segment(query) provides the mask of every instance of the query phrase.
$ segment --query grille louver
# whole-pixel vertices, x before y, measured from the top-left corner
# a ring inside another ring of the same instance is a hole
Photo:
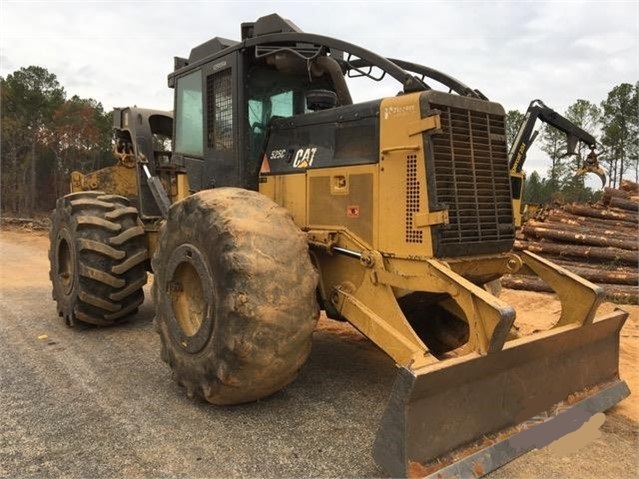
[[[465,254],[490,253],[509,249],[509,245],[514,239],[514,230],[506,145],[504,117],[500,115],[432,103],[429,108],[439,110],[443,133],[431,136],[434,158],[435,193],[437,204],[448,208],[450,225],[438,228],[436,251],[437,256],[457,256]]]

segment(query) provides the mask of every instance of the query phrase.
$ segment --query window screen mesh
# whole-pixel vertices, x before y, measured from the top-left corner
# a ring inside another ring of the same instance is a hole
[[[207,76],[207,143],[209,148],[221,150],[228,150],[233,148],[233,119],[232,96],[231,69],[229,69]]]

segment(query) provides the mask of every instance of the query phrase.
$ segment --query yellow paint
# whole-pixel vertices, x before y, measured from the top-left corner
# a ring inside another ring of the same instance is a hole
[[[298,174],[294,174],[274,176],[263,176],[262,181],[259,185],[259,192],[263,194],[288,210],[296,224],[303,229],[307,228],[307,203],[306,176],[303,171]]]
[[[521,182],[521,192],[512,192],[513,197],[512,202],[513,213],[514,219],[515,227],[518,228],[522,226],[522,207],[523,189],[524,185],[525,177],[524,173],[511,172],[510,176],[514,178],[518,178]],[[520,198],[515,199],[518,194]]]
[[[137,173],[135,168],[129,167],[119,164],[89,173],[85,175],[76,171],[72,172],[71,177],[71,192],[86,191],[103,191],[107,193],[129,197],[134,197],[138,195],[137,178]]]
[[[345,229],[365,243],[367,249],[375,249],[376,242],[375,231],[375,225],[377,189],[377,165],[360,165],[312,170],[307,171],[307,186],[308,196],[306,217],[308,221],[307,227],[313,229],[333,228],[337,226]]]
[[[391,254],[395,257],[407,257],[414,256],[433,257],[433,249],[429,221],[423,221],[429,214],[423,136],[417,132],[436,127],[439,123],[439,116],[422,119],[420,108],[420,93],[383,99],[380,106],[380,149],[378,203],[378,215],[375,222],[375,234],[378,239],[376,247],[383,254]]]
[[[188,177],[186,173],[177,173],[175,176],[176,188],[176,192],[175,197],[171,198],[172,202],[176,202],[181,200],[185,198],[190,195],[189,184]]]

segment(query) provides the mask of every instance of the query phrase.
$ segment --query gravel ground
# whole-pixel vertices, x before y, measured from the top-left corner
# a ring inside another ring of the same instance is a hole
[[[370,450],[394,376],[394,364],[369,343],[331,327],[315,332],[313,353],[296,382],[267,400],[243,406],[223,408],[189,400],[172,380],[169,368],[159,360],[159,339],[152,326],[153,305],[149,294],[135,321],[116,328],[102,329],[88,328],[68,329],[57,318],[48,283],[47,239],[42,235],[1,231],[0,236],[0,428],[0,477],[67,477],[71,478],[150,477],[384,477],[372,460]],[[488,477],[637,477],[637,424],[611,411],[600,438],[575,454],[560,458],[546,450],[536,451],[516,460]]]

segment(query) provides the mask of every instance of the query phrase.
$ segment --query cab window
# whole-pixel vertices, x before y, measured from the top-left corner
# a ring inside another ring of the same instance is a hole
[[[175,151],[181,153],[199,157],[203,156],[203,121],[202,98],[202,74],[199,70],[177,80],[176,123]]]
[[[285,118],[308,112],[306,105],[306,92],[315,89],[332,89],[329,80],[324,78],[310,80],[307,75],[297,75],[280,73],[270,68],[256,67],[249,72],[247,84],[249,141],[249,161],[255,164],[258,169],[262,159],[260,154],[264,145],[268,124],[272,118]]]

